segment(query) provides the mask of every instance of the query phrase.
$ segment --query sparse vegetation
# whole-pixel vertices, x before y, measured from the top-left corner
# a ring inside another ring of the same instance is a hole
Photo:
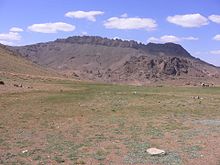
[[[213,153],[214,156],[213,161],[218,162],[219,152],[218,142],[219,138],[218,123],[220,115],[219,110],[220,91],[219,88],[174,87],[140,87],[124,85],[117,85],[86,83],[63,80],[57,80],[51,81],[45,80],[42,84],[46,85],[50,90],[41,89],[40,91],[32,89],[30,91],[18,93],[5,93],[0,95],[0,111],[1,115],[0,132],[1,136],[0,143],[0,150],[1,164],[25,163],[46,164],[50,163],[57,164],[61,163],[66,164],[100,164],[144,164],[148,163],[157,164],[192,164],[199,159],[203,165],[210,156],[209,152]],[[146,151],[148,147],[155,147],[164,149],[168,154],[160,157],[153,157],[148,155]],[[204,99],[193,99],[192,96],[199,96]],[[65,89],[61,93],[60,88]],[[207,138],[209,142],[207,145]]]

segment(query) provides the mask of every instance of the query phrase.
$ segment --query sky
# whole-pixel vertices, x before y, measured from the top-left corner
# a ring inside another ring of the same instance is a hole
[[[42,42],[52,41],[58,38],[65,38],[70,36],[81,35],[99,36],[111,38],[120,38],[124,40],[135,40],[146,44],[149,42],[161,43],[172,42],[180,44],[194,56],[217,66],[220,66],[220,1],[218,0],[166,0],[0,0],[0,43],[8,45],[14,45],[16,46],[32,44]]]

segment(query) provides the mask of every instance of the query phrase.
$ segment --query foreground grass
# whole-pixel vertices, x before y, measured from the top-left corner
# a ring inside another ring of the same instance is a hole
[[[51,86],[59,84],[60,89],[34,91],[19,93],[10,93],[0,95],[0,115],[0,164],[104,164],[194,164],[198,163],[203,164],[218,164],[220,155],[220,147],[218,142],[220,133],[218,121],[220,120],[220,88],[150,87],[140,87],[120,85],[92,84],[65,81],[51,81]],[[166,150],[168,154],[163,157],[151,157],[146,152],[147,147],[157,147]],[[200,99],[192,98],[199,95]],[[203,122],[209,120],[208,124]]]

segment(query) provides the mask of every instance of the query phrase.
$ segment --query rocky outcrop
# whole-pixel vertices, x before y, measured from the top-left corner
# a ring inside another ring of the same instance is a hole
[[[119,79],[124,80],[128,79],[130,80],[139,79],[137,80],[155,79],[159,78],[160,79],[162,78],[186,76],[189,72],[189,68],[192,68],[193,66],[190,60],[176,57],[155,57],[141,56],[139,57],[132,57],[127,61],[124,64],[124,65],[117,69],[117,70],[110,73],[108,72],[109,77],[116,77],[116,75],[120,75]]]
[[[112,39],[104,38],[97,36],[72,36],[74,37],[69,37],[66,39],[58,39],[54,42],[63,43],[80,44],[88,44],[105,46],[110,47],[117,47],[128,48],[132,48],[136,49],[140,48],[140,45],[144,45],[140,43],[140,44],[135,41],[131,40],[132,41],[124,41],[120,39]]]

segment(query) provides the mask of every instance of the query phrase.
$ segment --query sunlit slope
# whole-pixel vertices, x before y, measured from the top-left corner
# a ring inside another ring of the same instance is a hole
[[[44,76],[49,75],[53,75],[50,72],[27,60],[19,56],[17,56],[12,52],[10,50],[6,49],[4,45],[0,45],[0,72],[14,73],[21,74],[36,75],[40,75]]]

